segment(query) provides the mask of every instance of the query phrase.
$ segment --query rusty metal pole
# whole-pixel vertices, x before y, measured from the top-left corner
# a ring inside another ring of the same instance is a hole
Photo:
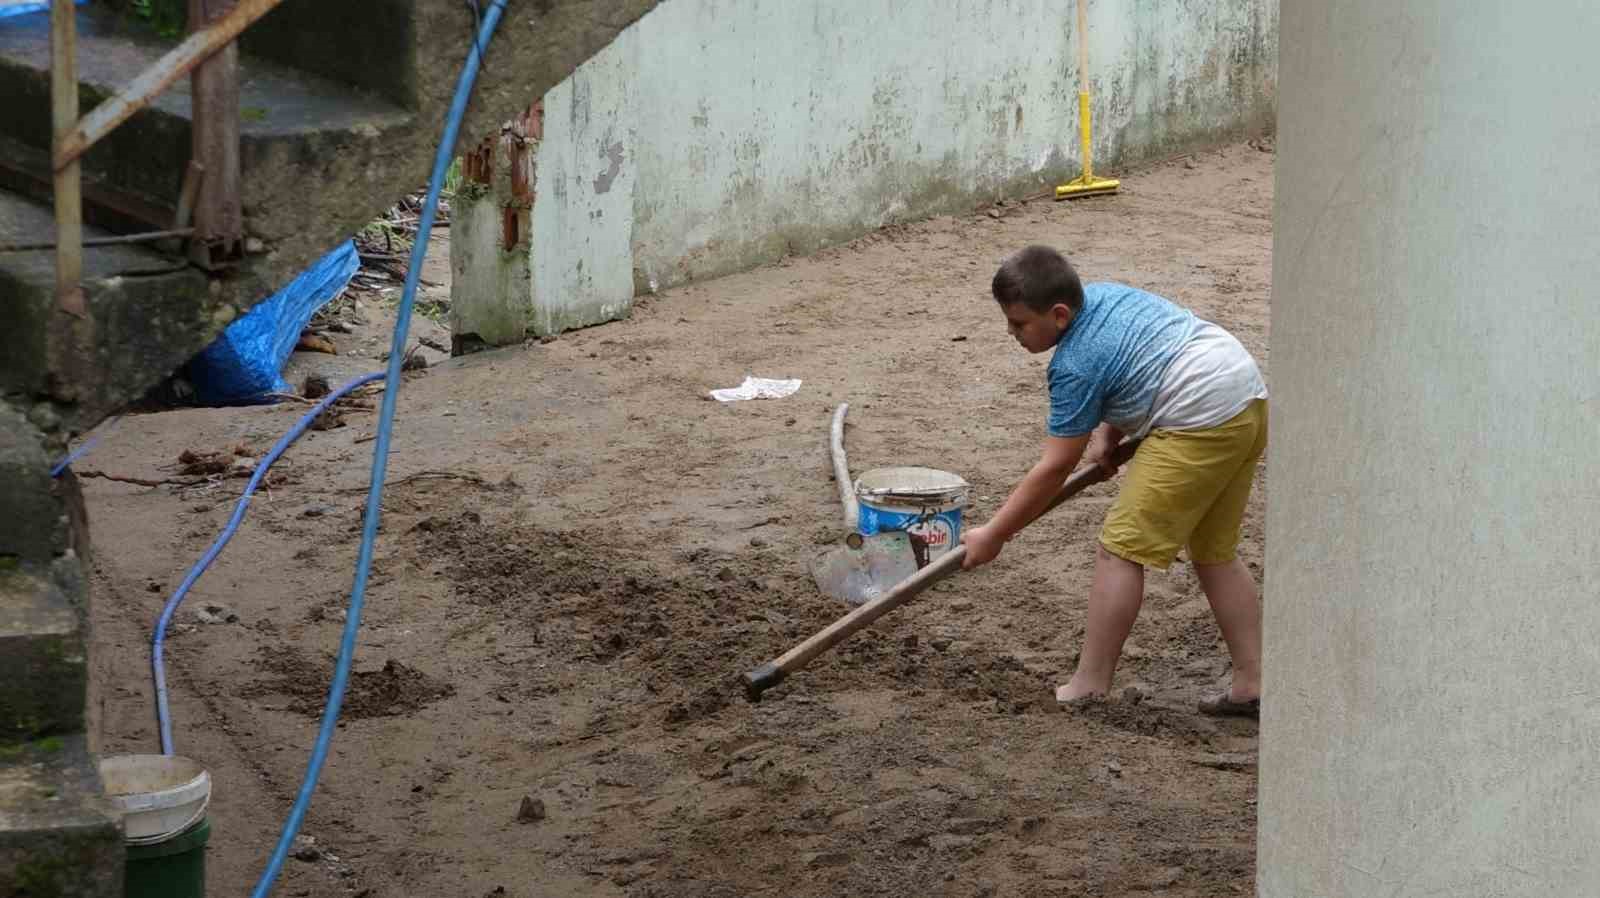
[[[54,172],[54,211],[56,226],[56,291],[58,308],[80,319],[87,316],[87,306],[81,283],[83,259],[82,225],[81,164],[75,161]],[[53,136],[57,148],[77,128],[79,112],[78,81],[76,67],[76,13],[74,0],[53,0],[51,8],[51,83]]]
[[[241,249],[243,224],[240,191],[238,43],[231,41],[195,68],[192,74],[192,158],[202,166],[206,176],[200,182],[193,215],[195,234],[190,246],[191,259],[207,267],[235,258]],[[188,26],[191,36],[231,13],[239,0],[188,0]]]

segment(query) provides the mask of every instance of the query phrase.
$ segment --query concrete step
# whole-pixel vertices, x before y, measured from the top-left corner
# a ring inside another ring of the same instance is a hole
[[[23,744],[0,744],[0,896],[70,896],[74,898],[110,898],[121,895],[124,852],[121,818],[101,794],[100,777],[82,734],[60,737],[50,737]]]
[[[56,484],[49,475],[53,454],[60,451],[28,418],[28,411],[0,400],[0,496],[5,497],[4,513],[0,515],[0,571],[20,568],[26,565],[40,567],[47,565],[69,545],[69,539]],[[5,613],[5,606],[0,606],[0,615]]]
[[[240,63],[241,170],[246,207],[300,200],[299,191],[284,191],[290,170],[299,170],[329,151],[360,156],[383,156],[383,141],[411,127],[412,115],[393,99],[242,53]],[[168,226],[190,152],[191,93],[189,79],[181,79],[88,152],[84,161],[85,174],[156,211],[154,227]],[[48,16],[32,15],[0,22],[0,96],[7,97],[8,138],[41,152],[50,147]],[[91,4],[78,12],[78,61],[82,109],[86,112],[157,61],[173,44],[130,25],[127,15]],[[8,164],[37,184],[48,184],[48,171],[37,154]],[[402,71],[409,53],[390,63]]]
[[[85,623],[81,611],[49,578],[19,569],[0,572],[0,745],[81,731],[83,727],[87,682]]]
[[[138,398],[152,381],[147,372],[171,373],[234,316],[233,307],[211,290],[204,274],[179,260],[142,246],[89,247],[85,252],[83,282],[94,324],[87,336],[90,352],[71,363],[78,376],[71,385],[49,381],[50,363],[58,350],[59,330],[51,326],[65,317],[55,312],[54,251],[0,253],[0,394],[41,395],[72,390],[76,416],[94,421],[128,401]],[[49,208],[16,194],[0,191],[0,243],[54,241],[53,216]],[[88,228],[85,236],[107,236],[104,231]]]

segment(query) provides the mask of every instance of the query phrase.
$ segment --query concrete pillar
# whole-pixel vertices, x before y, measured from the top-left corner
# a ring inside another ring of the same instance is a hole
[[[539,144],[543,136],[543,104],[542,100],[461,157],[462,182],[452,203],[451,242],[451,307],[452,353],[457,354],[488,346],[500,346],[523,342],[534,318],[531,278],[533,182]]]
[[[1536,5],[1442,0],[1282,0],[1272,339],[1273,417],[1266,587],[1266,700],[1261,738],[1258,884],[1263,898],[1374,896],[1593,896],[1600,888],[1600,585],[1594,561],[1600,524],[1600,198],[1600,6],[1585,0],[1550,0]]]

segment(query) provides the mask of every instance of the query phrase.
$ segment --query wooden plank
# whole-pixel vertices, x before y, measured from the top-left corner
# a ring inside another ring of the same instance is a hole
[[[81,165],[74,163],[56,168],[54,175],[54,210],[56,229],[55,265],[57,302],[61,310],[79,319],[87,316],[86,299],[81,287],[83,257],[82,232]],[[78,122],[79,105],[76,57],[76,12],[74,0],[53,0],[51,8],[51,81],[53,142],[58,149]]]

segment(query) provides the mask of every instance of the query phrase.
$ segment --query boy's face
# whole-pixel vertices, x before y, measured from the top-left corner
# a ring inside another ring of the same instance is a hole
[[[1031,353],[1040,353],[1053,349],[1070,323],[1075,313],[1066,304],[1057,304],[1045,312],[1037,312],[1020,302],[1000,305],[1006,320],[1008,332],[1025,349]]]

